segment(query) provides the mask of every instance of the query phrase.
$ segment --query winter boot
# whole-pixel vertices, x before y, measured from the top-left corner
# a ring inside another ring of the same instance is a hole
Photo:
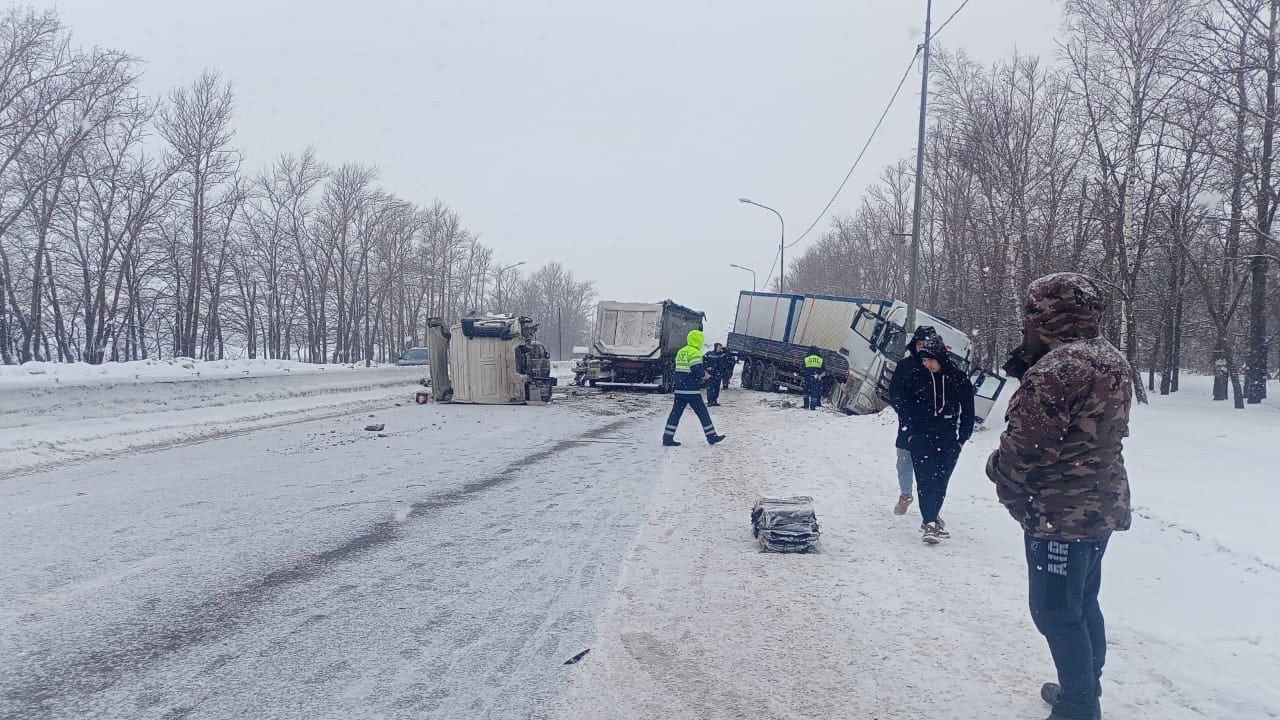
[[[719,434],[708,436],[707,440],[710,445],[715,445],[725,440],[727,436]]]
[[[894,509],[894,515],[905,515],[913,501],[913,497],[910,495],[900,495],[900,496]]]
[[[1046,720],[1101,720],[1101,705],[1100,700],[1101,688],[1098,689],[1098,698],[1095,702],[1090,714],[1074,713],[1068,713],[1066,708],[1061,709],[1057,707],[1061,689],[1057,683],[1045,683],[1040,692],[1042,699],[1054,709],[1052,713]]]
[[[1050,706],[1055,705],[1060,694],[1061,690],[1060,686],[1056,683],[1049,682],[1042,685],[1041,694],[1042,699]],[[1097,692],[1099,699],[1102,693],[1100,686]]]
[[[663,437],[663,446],[670,447],[678,447],[682,444],[673,438],[667,437]]]

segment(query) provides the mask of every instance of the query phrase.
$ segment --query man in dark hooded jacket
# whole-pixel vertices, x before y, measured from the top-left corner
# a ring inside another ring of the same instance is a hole
[[[908,377],[903,388],[903,412],[909,435],[907,442],[912,461],[920,502],[922,540],[935,545],[950,536],[938,517],[944,502],[950,479],[958,461],[962,447],[970,438],[975,426],[974,389],[965,373],[952,364],[947,347],[941,337],[935,335],[926,339],[916,354],[922,369]]]
[[[1000,501],[1023,528],[1029,579],[1029,604],[1034,622],[1047,641],[1057,669],[1058,682],[1045,684],[1040,694],[1054,708],[1049,720],[1097,720],[1100,716],[1101,674],[1106,654],[1105,625],[1098,600],[1103,558],[1111,533],[1130,528],[1130,491],[1122,454],[1132,397],[1132,371],[1124,356],[1099,333],[1105,302],[1097,285],[1083,275],[1064,273],[1042,277],[1030,285],[1024,312],[1023,345],[1012,352],[1004,370],[1022,381],[1007,409],[1008,426],[987,465],[987,475],[995,484]]]
[[[896,466],[900,489],[900,495],[894,509],[895,515],[905,515],[913,501],[914,472],[910,452],[907,441],[910,435],[906,422],[904,406],[905,388],[914,384],[911,376],[924,371],[917,354],[929,337],[937,336],[936,330],[930,326],[921,326],[916,329],[907,348],[907,353],[896,365],[889,389],[890,403],[898,415],[899,427],[895,445],[897,457]]]

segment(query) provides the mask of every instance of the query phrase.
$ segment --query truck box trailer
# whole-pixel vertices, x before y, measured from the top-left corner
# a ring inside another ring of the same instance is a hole
[[[674,360],[677,353],[685,344],[689,330],[703,329],[704,313],[690,309],[667,299],[658,303],[635,303],[604,301],[598,303],[594,339],[588,355],[575,370],[576,382],[593,386],[606,385],[649,386],[669,392],[674,381]]]
[[[742,387],[773,392],[781,388],[797,392],[803,389],[803,359],[810,347],[817,347],[825,362],[824,394],[831,406],[851,414],[868,414],[882,411],[889,403],[888,388],[898,361],[904,356],[910,334],[905,330],[906,304],[892,299],[819,295],[786,295],[742,291],[728,347],[743,362]],[[975,409],[979,423],[986,419],[1007,381],[972,364],[972,343],[968,335],[944,320],[918,310],[916,326],[932,325],[946,342],[954,364],[968,373],[977,390]]]
[[[782,388],[793,391],[803,391],[804,357],[808,355],[810,347],[817,347],[825,362],[825,393],[831,392],[830,385],[837,383],[847,375],[849,368],[847,358],[839,353],[854,317],[863,307],[883,307],[888,301],[876,298],[744,292],[740,294],[733,332],[729,335],[727,349],[743,362],[742,387],[770,392]]]

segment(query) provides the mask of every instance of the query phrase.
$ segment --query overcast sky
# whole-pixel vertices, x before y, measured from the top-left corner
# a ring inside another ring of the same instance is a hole
[[[386,189],[423,205],[438,197],[451,205],[504,263],[561,261],[582,278],[595,280],[602,300],[651,301],[670,298],[708,313],[709,335],[720,338],[731,321],[738,290],[750,289],[751,275],[727,266],[736,263],[756,269],[762,286],[777,249],[778,221],[770,212],[737,203],[743,195],[781,211],[792,239],[813,221],[849,169],[921,38],[925,0],[652,0],[642,4],[588,0],[63,0],[34,4],[57,7],[80,41],[125,50],[147,61],[144,88],[156,96],[193,79],[205,67],[217,68],[235,83],[237,143],[255,172],[279,154],[314,146],[330,164],[353,161],[378,165]],[[1052,55],[1060,5],[1052,0],[972,0],[937,42],[989,61],[1013,50]],[[914,151],[919,82],[916,72],[833,212],[848,212],[885,165]],[[964,0],[935,0],[935,18],[947,18]]]

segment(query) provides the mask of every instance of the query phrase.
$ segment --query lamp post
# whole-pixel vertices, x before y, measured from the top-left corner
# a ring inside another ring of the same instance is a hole
[[[756,273],[753,269],[743,266],[736,264],[732,264],[728,265],[732,268],[740,269],[751,273],[753,278],[753,293],[757,291],[757,277]]]
[[[497,300],[498,308],[495,309],[500,313],[503,312],[502,303],[503,305],[502,294],[502,276],[507,271],[525,265],[523,261],[501,268],[495,271],[495,275],[497,283]]]
[[[773,212],[780,219],[781,229],[779,252],[780,263],[779,290],[780,293],[785,293],[785,222],[781,214],[776,210],[772,208],[754,201],[748,198],[740,198],[739,202],[756,206]]]

